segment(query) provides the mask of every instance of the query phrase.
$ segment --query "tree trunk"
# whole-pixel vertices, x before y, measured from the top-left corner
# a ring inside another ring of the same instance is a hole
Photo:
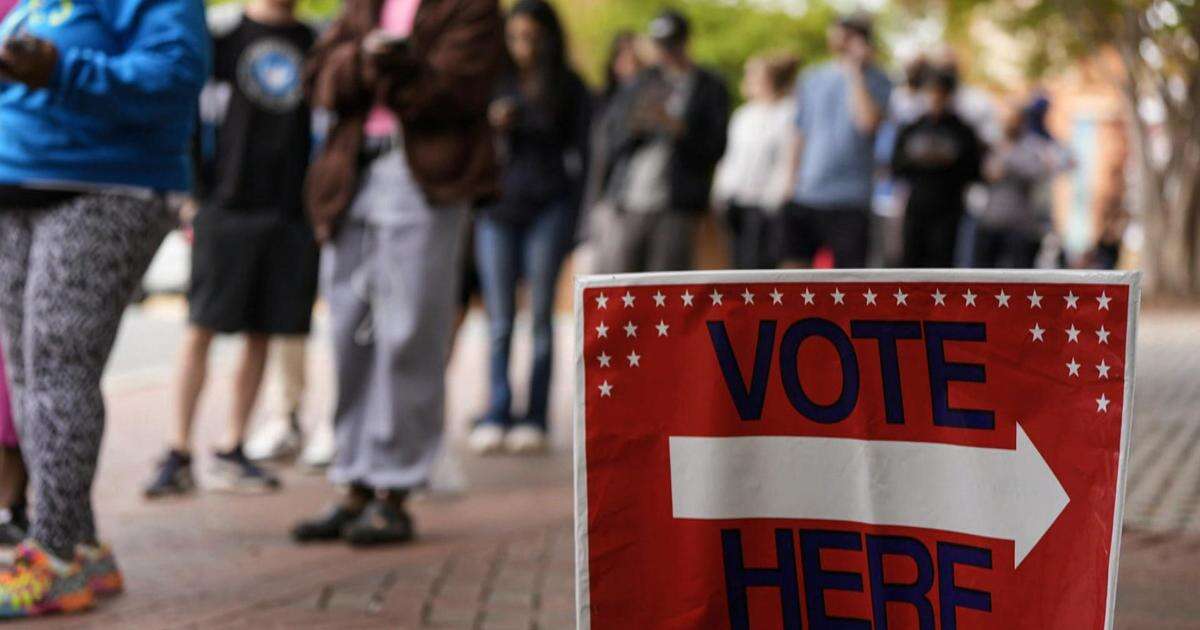
[[[1145,67],[1137,48],[1141,33],[1126,31],[1117,45],[1126,67],[1126,84],[1123,91],[1128,113],[1145,238],[1141,252],[1146,291],[1151,294],[1185,298],[1200,296],[1200,138],[1196,132],[1200,127],[1200,111],[1193,108],[1170,108],[1163,123],[1170,154],[1165,163],[1158,164],[1153,153],[1155,138],[1139,115],[1139,102],[1143,95],[1159,93],[1146,83],[1146,77],[1154,77],[1154,71]]]

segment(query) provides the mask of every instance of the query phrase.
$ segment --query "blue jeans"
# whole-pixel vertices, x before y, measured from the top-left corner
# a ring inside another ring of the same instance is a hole
[[[557,279],[570,239],[569,228],[570,220],[568,203],[561,201],[546,206],[530,224],[516,224],[494,219],[483,213],[475,223],[475,255],[485,304],[489,320],[490,362],[489,406],[481,422],[498,424],[507,427],[512,425],[512,390],[508,375],[517,283],[522,276],[529,285],[533,341],[533,357],[528,411],[520,422],[545,430],[553,357],[553,310]]]

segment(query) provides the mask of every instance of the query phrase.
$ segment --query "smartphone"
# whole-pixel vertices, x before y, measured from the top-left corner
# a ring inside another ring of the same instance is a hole
[[[405,36],[401,36],[382,33],[373,35],[374,40],[371,44],[379,46],[373,54],[384,56],[392,56],[406,54],[410,45],[409,38]]]

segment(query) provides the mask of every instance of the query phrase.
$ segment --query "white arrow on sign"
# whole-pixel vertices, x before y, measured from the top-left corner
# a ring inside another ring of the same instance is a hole
[[[742,519],[765,518],[832,520],[933,529],[1015,541],[1015,566],[1019,566],[1070,501],[1068,494],[1018,423],[1015,450],[926,443],[788,436],[757,437],[669,437],[673,516],[682,519]]]

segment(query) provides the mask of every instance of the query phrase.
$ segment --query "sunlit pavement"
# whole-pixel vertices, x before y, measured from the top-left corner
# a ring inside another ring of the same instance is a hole
[[[127,575],[128,593],[87,616],[35,622],[36,627],[405,628],[570,628],[573,624],[570,458],[570,382],[559,377],[553,397],[556,451],[547,457],[478,459],[455,450],[444,469],[466,476],[463,494],[420,497],[413,505],[422,538],[410,547],[375,551],[352,551],[340,545],[296,546],[285,535],[292,521],[325,505],[335,495],[321,477],[283,467],[286,488],[280,494],[260,498],[203,493],[188,499],[147,505],[140,497],[140,488],[163,449],[170,407],[169,381],[181,329],[182,309],[177,300],[158,300],[130,313],[107,380],[110,419],[95,493],[102,535],[114,544]],[[1118,599],[1118,628],[1200,629],[1200,459],[1200,313],[1154,312],[1144,316],[1138,357],[1137,416]],[[476,313],[464,325],[450,370],[449,431],[453,442],[459,443],[485,395],[485,332],[482,318]],[[226,341],[215,349],[212,388],[202,405],[197,437],[202,481],[211,445],[221,436],[229,393],[229,368],[237,345]],[[328,354],[323,343],[314,340],[310,354],[311,387],[306,422],[323,417],[330,399]],[[557,375],[569,374],[571,325],[565,318],[559,326]],[[522,384],[528,357],[527,330],[519,325],[514,374]]]

